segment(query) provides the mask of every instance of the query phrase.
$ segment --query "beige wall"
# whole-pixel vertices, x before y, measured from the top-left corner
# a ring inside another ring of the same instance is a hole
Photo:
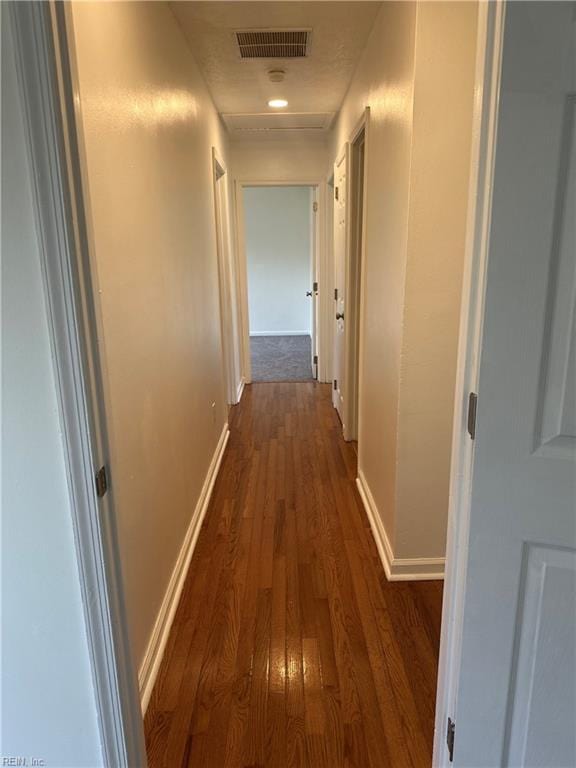
[[[222,370],[211,156],[212,144],[225,160],[227,147],[220,122],[194,60],[167,4],[142,2],[76,3],[72,7],[92,221],[94,266],[100,293],[101,344],[104,350],[106,398],[111,429],[113,490],[116,498],[128,617],[136,661],[140,665],[173,569],[227,415]]]
[[[370,109],[368,147],[363,335],[363,362],[361,374],[359,468],[372,495],[396,558],[432,558],[444,556],[454,383],[469,160],[475,53],[476,9],[475,3],[389,3],[383,5],[333,131],[330,149],[331,161],[337,157],[367,105]]]
[[[396,472],[400,363],[406,258],[412,125],[413,81],[416,3],[385,3],[379,14],[365,51],[354,77],[332,137],[331,156],[335,160],[368,105],[371,111],[368,144],[364,286],[363,343],[359,422],[359,468],[365,476],[389,537],[393,538],[396,512]]]
[[[395,556],[402,558],[445,556],[452,427],[461,291],[468,195],[471,141],[477,10],[476,3],[421,2],[417,14],[414,111],[407,260],[400,381],[400,396],[397,471],[397,515],[394,543]]]
[[[307,139],[298,137],[294,139],[243,140],[231,143],[230,151],[232,174],[235,179],[247,181],[320,181],[326,179],[327,159],[327,145],[317,139]]]

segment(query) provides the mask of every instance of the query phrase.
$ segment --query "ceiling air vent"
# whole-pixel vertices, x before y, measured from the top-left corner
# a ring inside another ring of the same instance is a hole
[[[307,57],[311,34],[311,29],[254,29],[235,32],[241,59],[300,58]]]

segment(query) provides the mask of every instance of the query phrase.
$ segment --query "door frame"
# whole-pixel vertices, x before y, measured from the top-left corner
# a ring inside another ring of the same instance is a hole
[[[366,107],[336,159],[335,168],[345,159],[346,165],[346,201],[345,224],[344,283],[345,309],[344,336],[344,381],[342,426],[345,441],[359,440],[359,420],[363,346],[363,318],[365,267],[367,176],[367,169],[369,165],[369,142],[370,108]],[[364,166],[362,190],[362,218],[358,218],[356,202],[359,192],[357,177],[357,146],[362,135],[364,136]],[[336,342],[334,301],[331,301],[331,335],[333,348]],[[332,275],[335,275],[335,253],[332,247]],[[331,360],[335,360],[334,348]],[[333,371],[334,378],[337,372]]]
[[[492,3],[480,3],[478,9],[478,24],[469,198],[461,309],[454,410],[445,575],[434,741],[433,768],[447,768],[450,764],[446,741],[448,717],[457,723],[457,694],[460,669],[467,569],[474,445],[467,430],[468,400],[470,392],[478,393],[478,379],[484,321],[486,278],[491,214],[505,14],[505,0],[497,0]]]
[[[109,489],[100,498],[96,492],[95,474],[101,466],[109,472],[109,445],[103,392],[104,382],[100,353],[96,302],[97,290],[90,268],[90,224],[87,210],[89,197],[82,184],[83,157],[77,139],[80,104],[74,78],[74,48],[70,41],[70,10],[64,3],[9,3],[7,15],[14,37],[19,95],[22,105],[40,250],[41,268],[49,322],[49,332],[55,368],[58,401],[85,624],[104,764],[122,768],[147,765],[137,672],[129,640],[117,534],[113,482],[108,474]]]
[[[226,389],[226,398],[229,405],[235,405],[240,401],[244,385],[244,379],[236,364],[236,351],[240,341],[237,337],[238,321],[236,279],[236,272],[231,243],[229,228],[229,200],[228,175],[226,166],[215,147],[212,148],[213,188],[213,200],[218,262],[222,355]],[[237,322],[233,323],[235,313]]]
[[[345,322],[345,377],[344,409],[345,415],[344,440],[359,440],[359,420],[363,342],[363,319],[365,259],[367,183],[368,151],[368,143],[370,108],[366,107],[349,138],[348,199],[350,204],[347,213],[348,232],[345,270],[346,282],[345,292],[347,317],[352,322]],[[360,192],[358,181],[358,148],[362,135],[364,142],[363,171],[362,180],[362,214],[359,218],[357,202]]]
[[[325,369],[323,360],[327,342],[325,337],[326,325],[322,320],[324,287],[327,283],[326,278],[326,235],[325,231],[326,181],[317,179],[281,181],[236,179],[234,185],[235,218],[236,226],[236,247],[238,270],[239,303],[241,331],[241,344],[242,374],[246,383],[251,383],[252,379],[250,349],[248,282],[245,227],[244,187],[310,187],[314,193],[314,202],[318,203],[317,210],[312,214],[314,230],[312,249],[313,269],[316,273],[319,289],[316,299],[318,303],[317,315],[319,319],[316,330],[317,336],[318,380],[322,381],[321,374]]]
[[[335,259],[334,258],[334,173],[333,168],[325,181],[326,197],[324,230],[325,236],[325,245],[324,252],[325,262],[324,273],[327,289],[322,292],[320,299],[321,310],[320,315],[320,322],[323,326],[322,331],[325,341],[324,354],[319,361],[319,381],[326,382],[332,382],[334,377],[333,365],[334,345],[334,301],[333,296]]]

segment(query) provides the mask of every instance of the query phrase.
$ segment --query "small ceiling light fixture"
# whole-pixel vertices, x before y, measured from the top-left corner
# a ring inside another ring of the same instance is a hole
[[[273,99],[269,101],[268,102],[268,106],[274,108],[283,108],[287,106],[288,106],[288,101],[284,99]]]

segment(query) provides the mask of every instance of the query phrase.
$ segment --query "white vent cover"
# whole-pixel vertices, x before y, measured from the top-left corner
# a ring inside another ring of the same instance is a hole
[[[277,113],[235,114],[228,113],[221,116],[231,133],[246,132],[270,132],[297,131],[326,132],[329,130],[334,116],[333,113]]]
[[[249,30],[237,30],[235,34],[240,53],[240,57],[244,59],[297,58],[307,57],[311,35],[311,29],[251,29]]]

